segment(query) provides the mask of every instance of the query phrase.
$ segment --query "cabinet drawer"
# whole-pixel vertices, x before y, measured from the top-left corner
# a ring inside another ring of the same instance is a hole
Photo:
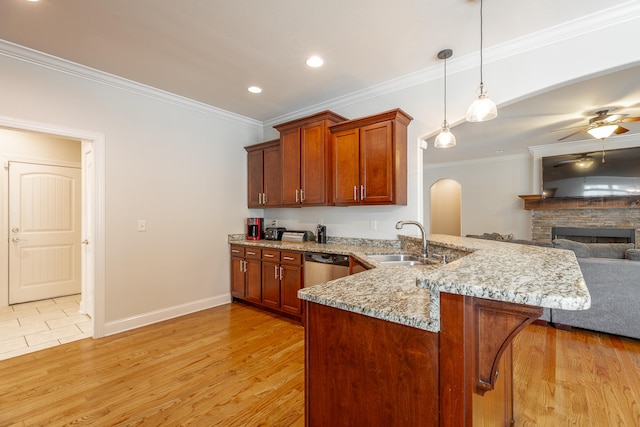
[[[303,254],[299,252],[294,252],[282,251],[281,254],[281,264],[301,265],[303,261]]]
[[[250,247],[246,247],[245,250],[245,258],[258,259],[260,259],[261,255],[261,249],[257,248]]]
[[[279,262],[280,260],[280,252],[279,250],[269,249],[263,249],[262,252],[262,259],[266,261],[272,261]]]
[[[232,257],[244,257],[245,252],[244,249],[246,249],[242,246],[235,245],[231,245],[230,253]]]

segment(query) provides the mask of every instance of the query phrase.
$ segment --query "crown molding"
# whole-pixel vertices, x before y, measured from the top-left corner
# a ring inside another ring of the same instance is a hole
[[[439,163],[430,164],[426,164],[423,169],[427,170],[445,168],[460,166],[464,166],[476,164],[492,163],[525,159],[529,159],[531,155],[527,154],[515,154],[511,155],[499,156],[485,157],[481,158]]]
[[[515,39],[508,42],[483,49],[484,64],[503,60],[523,53],[566,41],[578,37],[629,21],[640,19],[640,2],[633,0],[622,4],[600,11]],[[285,122],[323,110],[336,109],[369,100],[377,97],[437,80],[442,78],[442,67],[438,64],[364,89],[281,116],[268,120],[264,122],[265,129],[279,123]],[[449,76],[479,67],[479,51],[446,61]]]
[[[596,139],[583,140],[571,142],[564,142],[534,146],[530,146],[529,150],[534,159],[545,157],[558,155],[573,154],[601,151],[603,148],[603,141]],[[635,147],[640,146],[640,134],[631,134],[629,135],[618,135],[608,138],[604,142],[604,151],[611,150]]]
[[[98,70],[66,60],[4,40],[0,39],[0,55],[18,60],[104,85],[186,109],[255,128],[262,129],[262,122],[184,97]]]

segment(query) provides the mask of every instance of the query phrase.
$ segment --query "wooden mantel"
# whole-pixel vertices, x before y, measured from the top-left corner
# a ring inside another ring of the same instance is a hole
[[[640,194],[637,196],[603,197],[598,197],[548,198],[544,198],[540,195],[520,195],[519,197],[524,200],[524,210],[560,210],[583,209],[640,209]]]

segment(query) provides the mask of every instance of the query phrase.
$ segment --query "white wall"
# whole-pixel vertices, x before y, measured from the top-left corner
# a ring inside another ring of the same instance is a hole
[[[452,179],[461,184],[462,199],[461,214],[461,235],[495,232],[502,234],[511,234],[520,239],[529,239],[531,235],[531,212],[523,210],[523,201],[516,196],[530,193],[532,175],[531,161],[528,155],[521,156],[501,157],[479,161],[452,163],[426,167],[424,171],[425,186],[424,199],[425,207],[430,205],[430,193],[428,189],[439,180],[447,178]],[[430,224],[429,209],[425,208],[425,224]]]
[[[34,159],[49,160],[80,163],[81,159],[80,142],[64,138],[60,138],[50,135],[0,128],[0,156],[21,158],[26,159]]]
[[[105,135],[106,191],[105,199],[106,252],[105,256],[106,274],[104,307],[108,333],[140,325],[157,319],[229,301],[228,233],[243,233],[242,219],[248,215],[246,204],[246,153],[242,147],[262,140],[262,128],[248,119],[230,117],[205,108],[190,108],[188,103],[162,101],[137,93],[0,55],[0,116],[72,128]],[[147,232],[136,232],[137,219],[147,219]]]

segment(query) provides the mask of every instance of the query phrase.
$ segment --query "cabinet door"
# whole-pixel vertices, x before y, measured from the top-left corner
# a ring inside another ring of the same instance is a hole
[[[359,156],[359,129],[355,128],[333,134],[331,145],[332,149],[333,181],[333,203],[339,205],[344,205],[357,204],[360,196],[360,186],[359,177],[360,173]]]
[[[263,187],[263,203],[264,207],[275,207],[281,205],[282,195],[282,173],[280,147],[277,146],[264,149],[264,164]]]
[[[237,257],[231,257],[231,292],[232,296],[240,298],[245,298],[245,281],[244,262],[243,258]]]
[[[261,201],[263,190],[263,175],[264,171],[263,154],[263,150],[249,151],[247,155],[248,163],[248,207],[251,208],[261,207]]]
[[[285,312],[296,315],[300,315],[302,310],[302,304],[297,295],[298,290],[303,286],[303,265],[291,265],[283,264],[282,266],[283,272],[281,280],[281,309]]]
[[[262,297],[261,287],[262,289],[261,276],[261,261],[258,259],[246,259],[246,299],[252,301],[257,302],[261,302]]]
[[[280,267],[279,263],[267,262],[262,262],[262,304],[269,307],[279,309],[280,307]]]
[[[360,131],[360,180],[364,187],[364,196],[361,201],[362,204],[379,204],[392,203],[394,199],[393,189],[394,187],[393,142],[392,136],[393,126],[391,120],[362,127]]]
[[[280,145],[282,164],[281,162],[282,172],[282,205],[300,205],[299,193],[300,188],[300,173],[301,169],[300,158],[300,129],[296,128],[291,130],[281,133]]]
[[[303,205],[326,205],[327,201],[327,193],[326,189],[327,173],[326,169],[328,165],[326,160],[327,154],[326,129],[324,121],[308,124],[301,128],[301,188],[302,190],[301,201]]]

